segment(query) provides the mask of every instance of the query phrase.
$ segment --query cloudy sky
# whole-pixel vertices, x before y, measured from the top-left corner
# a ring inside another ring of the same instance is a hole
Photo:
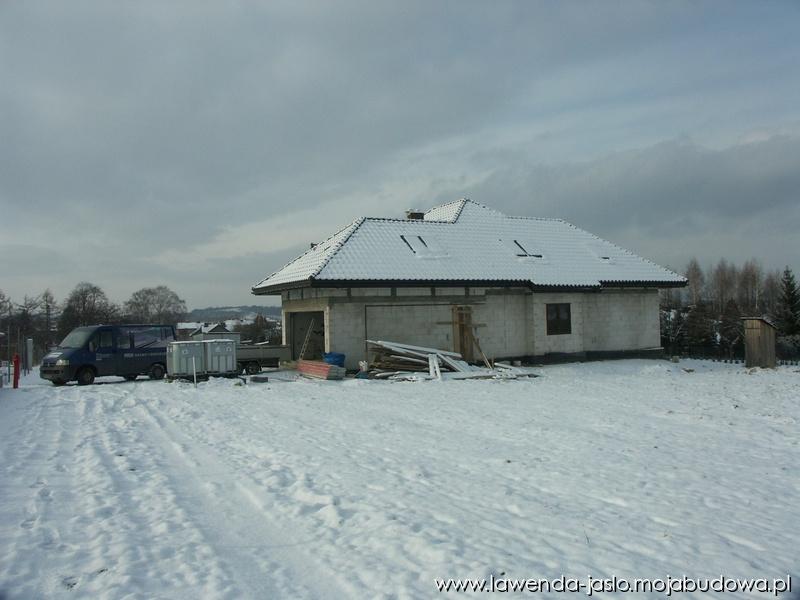
[[[16,299],[51,288],[60,299],[81,279],[98,283],[118,302],[140,287],[166,283],[194,307],[258,302],[249,287],[309,246],[358,216],[400,216],[408,207],[423,208],[465,196],[511,214],[560,217],[677,270],[694,254],[706,265],[722,256],[738,261],[757,256],[766,267],[800,266],[800,2],[781,2],[377,1],[349,2],[49,2],[1,0],[0,11],[0,288]]]

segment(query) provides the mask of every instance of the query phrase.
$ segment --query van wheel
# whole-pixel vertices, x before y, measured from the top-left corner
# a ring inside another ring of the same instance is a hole
[[[94,370],[89,367],[83,367],[77,374],[77,379],[78,385],[90,385],[94,382],[95,376]]]
[[[154,380],[159,380],[164,378],[165,372],[163,365],[159,364],[154,364],[151,368],[149,373],[149,377]]]
[[[251,362],[246,364],[246,373],[249,375],[255,375],[261,372],[261,367],[259,363],[255,362]]]
[[[52,380],[53,385],[58,387],[59,386],[64,386],[66,383],[66,381],[62,380]]]

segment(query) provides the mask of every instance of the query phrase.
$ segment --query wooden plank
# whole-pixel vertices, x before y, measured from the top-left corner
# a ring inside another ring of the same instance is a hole
[[[463,361],[454,359],[449,356],[444,355],[440,355],[441,360],[453,370],[459,372],[470,372],[471,370],[469,365]]]
[[[381,341],[365,340],[369,343],[379,345],[385,345],[414,352],[425,354],[433,353],[441,355],[447,355],[456,358],[463,358],[459,353],[433,348],[424,347],[388,341]]]

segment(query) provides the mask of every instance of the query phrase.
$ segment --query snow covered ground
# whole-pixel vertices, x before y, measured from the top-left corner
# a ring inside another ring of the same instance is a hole
[[[269,384],[238,386],[229,379],[199,384],[142,381],[56,388],[29,376],[19,391],[0,389],[0,598],[425,598],[438,596],[433,579],[498,576],[519,578],[596,577],[781,577],[800,574],[800,375],[797,366],[749,373],[742,366],[705,362],[616,361],[537,368],[538,378],[513,381],[380,382],[353,380],[342,382],[272,380]]]

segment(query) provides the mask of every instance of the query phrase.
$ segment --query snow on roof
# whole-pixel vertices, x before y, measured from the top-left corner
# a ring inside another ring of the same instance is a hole
[[[517,282],[539,286],[562,286],[595,287],[606,285],[642,284],[672,286],[685,285],[685,278],[559,219],[511,217],[466,198],[430,209],[421,219],[360,218],[254,286],[253,293],[267,293],[307,282],[344,281],[449,282]]]
[[[200,333],[204,334],[211,333],[231,333],[227,328],[225,323],[217,322],[213,323],[198,323],[198,327],[193,330],[189,335],[193,336]]]
[[[353,222],[322,242],[312,247],[304,253],[256,285],[253,289],[259,288],[267,285],[273,286],[293,283],[310,279],[315,277],[319,271],[338,250],[351,234],[366,219],[362,218]]]

